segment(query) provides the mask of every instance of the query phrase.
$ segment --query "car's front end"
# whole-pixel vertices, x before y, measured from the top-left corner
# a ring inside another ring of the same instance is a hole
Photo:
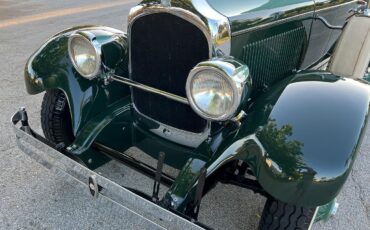
[[[367,85],[326,72],[297,73],[307,50],[310,30],[304,28],[311,25],[314,2],[295,6],[308,11],[284,26],[290,30],[273,29],[248,38],[253,45],[242,48],[247,54],[235,57],[238,40],[231,45],[233,33],[229,18],[217,11],[205,0],[193,1],[144,1],[130,12],[127,33],[105,27],[86,26],[69,29],[54,36],[31,57],[25,69],[26,88],[31,95],[47,91],[43,104],[42,117],[46,140],[29,128],[25,110],[18,111],[12,119],[14,125],[22,121],[21,129],[15,128],[20,146],[26,152],[45,166],[57,169],[89,184],[92,194],[96,195],[117,186],[78,163],[93,169],[112,159],[118,160],[149,176],[154,179],[153,195],[146,196],[136,190],[125,197],[126,188],[117,190],[123,200],[138,200],[137,195],[143,196],[152,201],[140,201],[142,206],[150,206],[149,219],[159,221],[167,208],[178,215],[176,222],[188,227],[197,227],[181,218],[197,219],[201,198],[218,182],[227,183],[250,189],[269,198],[294,207],[302,207],[302,214],[309,221],[301,225],[309,227],[317,214],[317,207],[327,205],[332,212],[333,202],[349,173],[366,124],[370,98]],[[123,152],[132,147],[137,147],[158,161],[158,167],[154,168]],[[266,55],[276,55],[269,60],[282,60],[265,68],[269,71],[258,72]],[[163,163],[180,170],[176,178],[162,172]],[[29,145],[39,147],[42,152],[52,152],[52,157],[41,160]],[[158,197],[158,183],[164,183],[170,187],[163,198]],[[70,119],[68,130],[60,130],[66,126],[64,115]],[[346,117],[349,111],[355,111],[349,121]],[[157,214],[151,203],[155,203],[159,210]],[[73,165],[67,156],[79,162]],[[287,15],[292,15],[288,5]],[[272,26],[269,20],[264,26]],[[259,51],[265,55],[258,58]],[[239,60],[244,56],[250,59]]]

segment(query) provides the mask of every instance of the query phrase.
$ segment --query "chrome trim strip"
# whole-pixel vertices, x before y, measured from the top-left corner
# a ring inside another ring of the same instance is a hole
[[[212,43],[214,47],[216,56],[229,56],[231,53],[231,27],[228,18],[217,11],[211,6],[209,4],[207,0],[193,0],[192,2],[196,10],[205,17],[207,18],[207,21],[212,40]]]
[[[312,218],[308,228],[308,230],[311,230],[314,223],[315,223],[315,219],[317,215],[319,208],[320,207],[316,207]]]
[[[333,9],[344,6],[358,2],[358,0],[352,0],[352,1],[341,4],[328,7],[317,10],[315,10],[315,13],[322,12],[324,11]],[[316,0],[313,1],[317,4],[316,2],[318,1]]]
[[[324,25],[330,29],[335,30],[343,30],[344,26],[336,25],[331,25],[324,17],[316,15],[317,16],[313,17],[314,20],[318,20],[322,22]]]
[[[163,91],[159,89],[142,84],[127,78],[112,74],[110,77],[110,79],[116,81],[133,87],[138,88],[145,91],[157,94],[176,101],[185,104],[189,105],[188,99],[174,94]]]

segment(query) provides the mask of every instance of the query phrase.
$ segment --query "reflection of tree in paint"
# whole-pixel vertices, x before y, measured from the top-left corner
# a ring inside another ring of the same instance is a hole
[[[300,149],[305,145],[297,140],[289,140],[293,133],[293,129],[292,125],[286,124],[278,128],[275,120],[270,119],[267,124],[257,134],[257,136],[263,145],[267,152],[267,157],[271,159],[282,173],[280,176],[286,177],[287,176],[294,179],[302,178],[305,173],[311,170],[306,170],[307,168],[303,160],[303,155]]]

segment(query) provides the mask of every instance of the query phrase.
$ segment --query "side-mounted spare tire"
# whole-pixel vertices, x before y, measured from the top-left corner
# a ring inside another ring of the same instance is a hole
[[[310,229],[314,220],[315,208],[306,208],[288,204],[274,199],[272,198],[268,198],[265,205],[261,218],[259,226],[259,230],[305,230]]]
[[[65,143],[63,144],[66,146],[70,145],[74,139],[71,118],[68,103],[66,96],[63,91],[57,89],[47,90],[44,95],[42,103],[41,112],[41,121],[42,129],[46,138],[55,144]]]

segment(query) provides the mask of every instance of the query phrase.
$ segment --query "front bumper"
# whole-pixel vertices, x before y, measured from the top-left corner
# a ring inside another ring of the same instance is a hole
[[[91,194],[95,198],[96,202],[109,203],[111,207],[118,208],[120,212],[124,212],[126,216],[130,216],[129,221],[134,221],[141,225],[150,226],[150,229],[203,229],[202,227],[140,196],[91,170],[57,150],[55,147],[44,138],[33,131],[30,127],[28,123],[27,115],[24,108],[14,114],[11,120],[13,125],[13,129],[16,135],[16,141],[18,146],[24,153],[43,166],[77,187],[86,187],[85,191],[87,195]]]

